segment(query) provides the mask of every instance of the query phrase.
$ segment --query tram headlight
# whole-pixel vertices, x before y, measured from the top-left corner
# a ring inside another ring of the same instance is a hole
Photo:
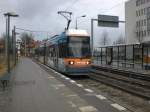
[[[74,64],[74,61],[69,61],[69,64],[72,65]]]
[[[88,61],[87,60],[87,64],[90,64],[92,62]]]

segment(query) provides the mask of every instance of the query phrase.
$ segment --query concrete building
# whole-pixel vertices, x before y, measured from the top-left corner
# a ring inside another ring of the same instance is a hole
[[[125,7],[125,12],[126,26],[125,30],[126,34],[126,37],[127,41],[126,39],[127,44],[141,43],[145,42],[150,41],[150,0],[130,0],[126,2]]]

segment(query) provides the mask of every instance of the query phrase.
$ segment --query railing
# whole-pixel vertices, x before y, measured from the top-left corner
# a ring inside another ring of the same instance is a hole
[[[94,50],[93,59],[93,64],[101,66],[109,66],[117,68],[130,69],[139,71],[140,70],[145,70],[150,68],[150,61],[149,63],[150,55],[150,46],[143,44],[137,44],[133,45],[125,45],[111,46],[95,48]]]

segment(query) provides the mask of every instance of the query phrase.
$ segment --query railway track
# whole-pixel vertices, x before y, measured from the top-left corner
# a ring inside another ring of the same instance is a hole
[[[101,82],[107,85],[115,87],[125,91],[133,94],[144,98],[146,99],[150,99],[150,84],[149,80],[150,80],[149,76],[137,74],[130,73],[132,74],[125,72],[123,74],[123,71],[118,71],[118,74],[116,70],[113,72],[113,70],[111,71],[112,70],[107,70],[103,68],[102,69],[97,67],[95,69],[93,66],[93,70],[92,68],[90,78]]]
[[[95,69],[108,72],[113,73],[115,73],[123,76],[130,77],[136,79],[138,79],[146,81],[150,81],[150,75],[149,74],[139,73],[132,71],[125,70],[121,69],[117,69],[109,67],[95,66],[93,64],[92,68]]]

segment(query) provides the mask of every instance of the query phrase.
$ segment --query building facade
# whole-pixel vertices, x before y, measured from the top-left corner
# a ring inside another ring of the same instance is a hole
[[[125,30],[126,34],[126,40],[127,44],[143,43],[146,42],[150,41],[150,0],[130,0],[126,2],[125,7],[125,12],[126,26]]]

